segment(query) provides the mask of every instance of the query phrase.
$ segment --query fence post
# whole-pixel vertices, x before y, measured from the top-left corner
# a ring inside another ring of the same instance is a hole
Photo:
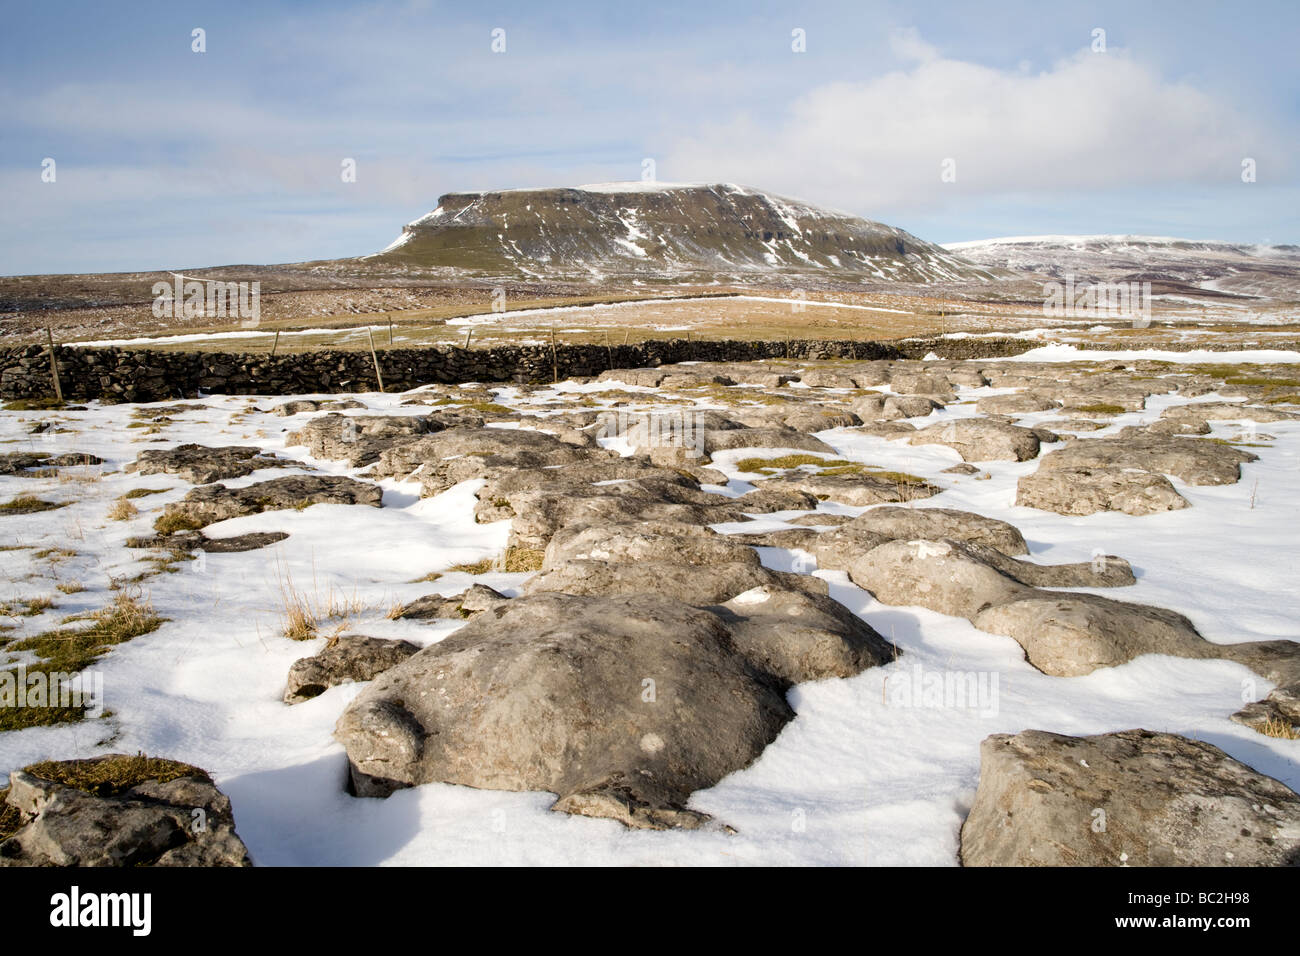
[[[57,400],[60,405],[64,403],[55,350],[55,345],[52,333],[52,328],[47,326],[47,338],[49,350],[52,378]]]
[[[381,393],[385,391],[380,365],[378,361],[372,329],[367,325],[367,332],[379,389]]]

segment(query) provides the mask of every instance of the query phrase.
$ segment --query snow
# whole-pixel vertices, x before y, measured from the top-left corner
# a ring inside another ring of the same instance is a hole
[[[1015,245],[1064,246],[1072,248],[1082,248],[1088,246],[1116,245],[1127,246],[1191,244],[1222,247],[1226,249],[1246,248],[1264,251],[1275,248],[1270,246],[1238,243],[1214,239],[1192,239],[1175,237],[1115,234],[1111,235],[1099,234],[1095,235],[1048,235],[1000,237],[940,244],[945,249],[956,252],[990,246]]]
[[[1111,350],[1087,349],[1064,343],[1053,343],[1013,356],[990,358],[982,361],[1061,362],[1114,360],[1119,361],[1149,360],[1176,363],[1216,364],[1249,363],[1267,364],[1300,362],[1300,352],[1290,350],[1262,349],[1222,351],[1204,349],[1180,351],[1155,349]]]
[[[1142,727],[1197,737],[1296,789],[1300,786],[1300,743],[1264,737],[1227,719],[1244,701],[1265,696],[1270,685],[1237,664],[1150,656],[1079,678],[1051,678],[1030,667],[1017,643],[925,608],[882,606],[840,572],[816,571],[837,598],[902,648],[900,660],[849,679],[804,683],[788,693],[797,716],[753,765],[694,795],[689,803],[738,831],[627,831],[615,822],[551,813],[549,794],[497,792],[432,783],[382,799],[354,799],[344,791],[345,755],[330,733],[358,685],[342,686],[292,708],[279,700],[290,663],[321,648],[323,638],[299,644],[279,636],[284,582],[314,598],[349,597],[365,606],[345,630],[430,644],[450,635],[461,622],[389,621],[389,607],[431,592],[453,595],[475,579],[515,595],[528,574],[467,575],[447,568],[498,554],[506,543],[507,525],[473,523],[473,482],[423,500],[415,483],[384,480],[384,509],[319,505],[235,519],[210,527],[213,535],[284,529],[291,537],[261,552],[210,555],[143,583],[158,612],[171,620],[157,631],[116,647],[98,663],[112,716],[102,721],[0,734],[0,773],[39,759],[141,750],[202,765],[232,799],[238,830],[261,865],[603,864],[752,865],[794,864],[955,865],[959,830],[978,781],[980,741],[989,734],[1036,728],[1075,735]],[[1014,506],[1015,481],[1038,463],[987,462],[988,481],[942,474],[959,457],[943,445],[914,447],[842,428],[819,433],[838,456],[926,476],[947,490],[914,506],[960,508],[1008,520],[1022,529],[1036,562],[1086,561],[1098,549],[1130,559],[1140,580],[1110,596],[1172,608],[1188,615],[1210,641],[1296,638],[1300,591],[1294,587],[1300,423],[1268,424],[1276,438],[1236,485],[1196,488],[1173,482],[1192,508],[1140,518],[1119,514],[1068,517]],[[28,550],[0,551],[7,598],[50,594],[57,608],[17,622],[15,637],[52,627],[60,617],[107,604],[109,577],[126,578],[145,567],[123,540],[146,531],[159,507],[190,488],[178,478],[121,473],[141,448],[188,442],[257,445],[328,473],[365,475],[338,462],[320,462],[285,443],[285,431],[310,417],[281,418],[259,411],[288,398],[208,397],[159,435],[134,445],[129,406],[90,405],[88,411],[62,413],[72,431],[43,438],[26,432],[39,413],[5,413],[0,434],[11,450],[85,451],[107,459],[101,475],[89,470],[83,482],[0,477],[4,497],[27,493],[72,503],[59,511],[4,517],[6,544],[73,548],[78,553],[52,567]],[[904,693],[933,674],[977,674],[988,692],[973,706],[955,706]],[[104,515],[112,500],[134,487],[167,488],[165,493],[136,500],[140,517],[112,523]],[[421,414],[404,394],[358,394],[367,408],[349,414]],[[741,449],[716,456],[729,484],[709,489],[732,497],[748,489],[733,463],[766,450]],[[808,570],[813,560],[804,553],[764,547],[759,556],[768,567]],[[530,397],[598,396],[617,383],[561,383]],[[1111,429],[1150,420],[1179,398],[1158,395],[1147,410],[1117,415]],[[1060,359],[1149,357],[1047,346]],[[926,423],[976,414],[964,403],[915,421]],[[787,512],[720,531],[787,526]],[[84,592],[59,595],[55,580],[84,582]],[[863,510],[826,501],[818,511],[855,515]],[[506,387],[493,400],[510,405],[519,395]],[[1001,391],[961,388],[962,400]],[[1192,353],[1169,353],[1171,361],[1206,361]],[[1052,417],[1050,411],[1017,419],[1030,425]],[[1217,361],[1242,361],[1235,353],[1205,353]],[[414,580],[438,569],[446,573],[432,584]],[[250,482],[282,473],[270,469],[240,481]],[[1256,361],[1280,361],[1271,353],[1249,353]],[[1236,426],[1214,423],[1220,437]]]

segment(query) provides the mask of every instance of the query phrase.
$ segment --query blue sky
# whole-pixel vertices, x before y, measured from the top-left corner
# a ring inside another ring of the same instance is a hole
[[[661,181],[737,181],[888,222],[935,241],[1050,233],[1146,233],[1257,242],[1300,242],[1300,5],[1293,3],[1008,3],[459,3],[412,0],[364,4],[285,2],[7,4],[0,52],[0,274],[128,270],[341,257],[377,251],[448,191],[636,179],[650,157]],[[191,52],[192,29],[206,30],[206,53]],[[357,161],[356,183],[340,179],[344,158]],[[506,52],[491,52],[493,28],[505,29]],[[41,182],[42,160],[55,159],[56,181]],[[1241,162],[1255,160],[1256,182],[1242,183]],[[806,34],[806,53],[791,50],[794,29]],[[1092,50],[1096,28],[1105,30],[1105,52]],[[941,180],[945,159],[957,176]]]

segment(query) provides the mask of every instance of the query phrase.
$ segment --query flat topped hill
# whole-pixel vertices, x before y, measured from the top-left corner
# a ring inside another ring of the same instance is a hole
[[[406,226],[400,238],[370,259],[424,269],[441,268],[469,275],[523,278],[685,278],[739,282],[803,275],[844,280],[923,282],[992,278],[994,272],[894,227],[733,184],[680,184],[629,182],[575,187],[452,193],[442,196],[436,209]]]

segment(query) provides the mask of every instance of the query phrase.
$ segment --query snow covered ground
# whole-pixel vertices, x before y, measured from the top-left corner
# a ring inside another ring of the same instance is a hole
[[[239,833],[261,865],[482,864],[823,864],[956,865],[959,829],[977,785],[980,741],[990,734],[1035,728],[1074,735],[1142,727],[1204,739],[1251,766],[1300,790],[1300,742],[1268,738],[1227,719],[1244,701],[1264,697],[1272,687],[1240,664],[1149,656],[1079,678],[1048,677],[1029,666],[1016,642],[925,609],[881,605],[838,572],[818,571],[837,597],[903,650],[900,660],[854,677],[799,685],[788,696],[798,716],[753,765],[694,795],[690,803],[738,831],[628,831],[615,822],[550,813],[550,794],[493,792],[435,783],[399,792],[385,800],[352,798],[344,790],[346,758],[330,731],[359,686],[347,684],[294,707],[280,700],[290,663],[323,647],[324,638],[299,643],[280,636],[283,588],[358,604],[345,631],[429,644],[460,624],[387,620],[391,606],[436,591],[450,596],[477,580],[514,595],[527,574],[448,572],[449,567],[499,554],[506,544],[507,523],[474,524],[472,481],[422,501],[417,484],[385,480],[383,509],[323,505],[233,519],[205,529],[214,537],[280,529],[291,536],[258,552],[206,555],[140,585],[167,623],[98,660],[111,717],[0,734],[0,774],[40,759],[142,751],[206,768],[232,800]],[[960,508],[1011,521],[1023,531],[1035,561],[1086,561],[1099,549],[1131,560],[1139,583],[1109,596],[1177,609],[1215,643],[1300,637],[1295,530],[1300,513],[1300,423],[1280,422],[1262,428],[1275,437],[1235,485],[1176,488],[1193,507],[1143,518],[1114,513],[1071,518],[1013,505],[1016,479],[1038,463],[989,462],[989,480],[941,473],[960,459],[944,445],[915,447],[838,428],[819,434],[842,457],[928,477],[948,490],[914,506]],[[60,414],[67,432],[28,435],[30,423],[50,413],[5,412],[0,418],[3,451],[86,452],[106,459],[104,467],[71,469],[60,479],[0,477],[0,497],[31,493],[69,506],[40,514],[0,516],[0,558],[5,600],[53,596],[57,606],[36,617],[12,618],[14,637],[50,629],[64,616],[101,607],[113,598],[108,584],[148,567],[123,541],[148,530],[161,507],[192,487],[178,478],[122,473],[142,448],[180,444],[254,444],[330,474],[361,474],[285,445],[285,433],[311,416],[284,418],[262,411],[286,399],[204,398],[156,437],[128,428],[139,406],[100,406]],[[928,674],[977,674],[987,692],[972,707],[915,697],[909,707],[899,705],[898,682],[921,688]],[[109,522],[105,512],[117,497],[139,486],[168,491],[136,500],[140,517]],[[402,395],[362,394],[367,414],[420,414]],[[773,568],[811,568],[810,555],[762,548],[763,561]],[[1154,419],[1175,396],[1160,396],[1143,411],[1116,416],[1111,429]],[[742,490],[734,461],[762,453],[748,448],[715,456],[732,481],[720,494]],[[562,385],[529,397],[598,396],[601,386]],[[972,404],[954,404],[925,421],[975,414]],[[288,473],[275,468],[226,483],[245,484]],[[850,514],[863,510],[826,502],[818,510]],[[514,405],[520,396],[504,387],[493,401]],[[49,547],[74,550],[74,556],[37,558]],[[783,526],[779,513],[745,529]],[[86,590],[62,595],[55,585],[76,581]],[[1215,422],[1216,435],[1233,435],[1240,426]],[[432,571],[447,572],[433,584],[412,582]],[[961,400],[997,392],[962,388]],[[1047,412],[1022,417],[1028,424],[1054,417]]]

